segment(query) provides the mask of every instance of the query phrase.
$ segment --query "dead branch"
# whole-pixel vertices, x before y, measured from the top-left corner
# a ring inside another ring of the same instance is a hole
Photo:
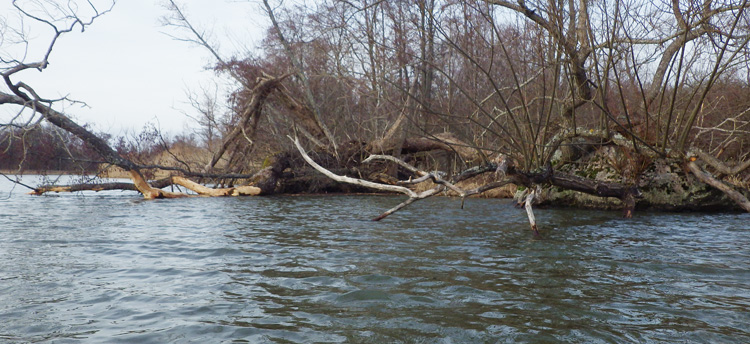
[[[216,189],[210,188],[198,183],[196,183],[184,177],[174,176],[171,181],[175,184],[180,185],[202,196],[220,197],[225,196],[256,196],[261,194],[262,192],[261,188],[254,186],[250,186],[250,185],[226,188]]]
[[[696,156],[720,173],[730,176],[736,175],[742,172],[750,167],[750,160],[740,163],[738,163],[734,166],[729,166],[716,158],[714,156],[710,155],[698,148],[692,148],[687,155],[690,156]]]
[[[69,185],[45,185],[33,188],[32,195],[42,195],[49,192],[67,192],[90,191],[119,190],[130,190],[144,193],[143,189],[150,193],[143,196],[148,199],[159,198],[174,198],[196,196],[222,197],[227,196],[257,196],[273,193],[284,171],[289,165],[288,155],[278,155],[272,165],[265,168],[252,175],[229,175],[248,179],[252,182],[244,185],[226,188],[210,188],[182,176],[173,176],[155,181],[147,182],[140,174],[136,176],[130,171],[133,183],[120,182],[110,183],[85,183]],[[186,188],[196,194],[178,193],[168,192],[161,189],[173,185],[179,185]]]
[[[699,180],[723,192],[733,201],[745,211],[750,212],[750,202],[744,195],[728,185],[712,176],[712,175],[704,170],[694,161],[690,161],[687,165],[691,171]]]
[[[383,184],[345,176],[339,176],[317,164],[305,151],[302,147],[298,139],[296,138],[289,137],[295,145],[305,161],[317,171],[336,181],[365,187],[378,190],[401,193],[413,198],[417,197],[419,195],[412,190],[402,186]]]
[[[43,116],[47,121],[60,128],[74,135],[83,141],[91,147],[107,162],[122,168],[128,172],[137,190],[142,193],[145,199],[166,198],[183,197],[183,195],[175,194],[151,187],[144,178],[137,165],[121,156],[107,144],[105,140],[95,135],[87,129],[81,126],[69,118],[64,114],[50,107],[37,99],[31,99],[26,94],[14,95],[0,92],[0,104],[9,103],[31,108]]]
[[[501,157],[498,163],[491,162],[484,165],[468,169],[448,180],[443,178],[444,174],[440,172],[428,172],[420,170],[400,159],[387,155],[372,155],[362,162],[366,163],[376,160],[384,160],[393,162],[419,177],[400,182],[395,185],[373,182],[356,178],[338,175],[324,168],[311,159],[302,147],[298,139],[290,137],[306,162],[319,172],[338,182],[348,183],[382,191],[396,192],[406,194],[410,198],[391,209],[374,218],[375,222],[388,216],[418,200],[433,196],[443,191],[450,190],[455,192],[462,198],[477,194],[512,183],[526,186],[529,193],[525,197],[525,205],[532,231],[535,236],[539,236],[538,228],[531,207],[539,196],[541,185],[546,184],[603,197],[615,197],[621,199],[625,205],[625,217],[632,217],[636,199],[642,196],[637,186],[591,180],[573,175],[555,171],[549,166],[544,170],[536,172],[525,172],[517,170],[510,160],[505,157]],[[455,185],[457,182],[488,172],[495,172],[499,179],[471,190],[465,190]],[[436,186],[418,194],[404,185],[413,185],[430,179]]]
[[[625,218],[631,218],[635,207],[635,199],[642,196],[640,191],[635,185],[625,185],[618,183],[598,181],[588,179],[556,171],[549,178],[548,182],[553,185],[564,189],[577,191],[601,197],[613,197],[622,200],[625,205],[623,209]]]
[[[246,131],[249,130],[251,139],[254,136],[264,104],[270,93],[278,87],[279,83],[291,74],[285,74],[279,77],[267,77],[262,79],[251,91],[253,95],[249,104],[245,107],[238,125],[227,135],[218,151],[213,155],[211,160],[207,166],[207,172],[213,168],[223,156],[231,144],[235,143],[240,134],[244,134],[247,137]]]
[[[533,202],[535,201],[540,191],[540,188],[537,184],[537,187],[531,190],[527,195],[524,202],[525,204],[525,209],[528,217],[532,232],[536,238],[540,238],[541,236],[538,229],[532,207]]]
[[[256,196],[262,194],[262,189],[256,186],[247,185],[227,188],[213,189],[192,181],[184,177],[176,176],[170,177],[147,183],[153,189],[159,189],[173,185],[180,185],[194,192],[200,196],[209,196],[213,197],[230,196]],[[91,191],[112,191],[116,190],[141,192],[137,183],[119,182],[113,182],[111,183],[86,183],[67,185],[44,185],[34,188],[29,194],[38,196],[48,193]],[[163,190],[155,191],[158,195],[150,198],[176,198],[196,196],[191,194],[167,192]]]
[[[415,197],[411,197],[393,208],[390,209],[373,219],[373,221],[378,221],[415,202],[419,200],[427,198],[435,195],[442,191],[443,187],[442,186],[438,186],[420,193]]]
[[[506,185],[512,181],[512,177],[499,181],[493,182],[471,190],[464,190],[456,186],[451,182],[443,179],[440,173],[431,173],[422,171],[407,163],[394,157],[385,155],[372,155],[362,162],[370,162],[376,160],[385,160],[394,162],[425,180],[430,179],[435,183],[435,187],[419,193],[402,186],[377,183],[355,178],[337,175],[324,168],[311,159],[302,147],[298,139],[290,137],[305,161],[318,171],[336,181],[362,186],[378,190],[405,193],[409,198],[401,203],[377,216],[373,221],[378,221],[394,213],[419,200],[431,197],[447,189],[457,192],[462,198]],[[532,231],[536,237],[540,237],[534,216],[531,207],[539,191],[533,191],[526,197],[526,211],[528,215]],[[474,168],[457,176],[454,182],[479,174],[498,170],[497,165],[490,168]],[[508,166],[504,164],[501,168],[506,172]],[[401,184],[415,184],[408,182],[401,182]]]
[[[385,184],[373,182],[357,178],[337,175],[316,163],[305,151],[302,147],[298,139],[289,137],[292,140],[305,161],[317,171],[336,181],[365,187],[377,190],[402,193],[410,197],[407,200],[383,213],[372,220],[378,221],[390,215],[416,201],[433,196],[444,190],[445,186],[440,184],[437,185],[431,189],[418,193],[408,188],[402,186]],[[390,156],[378,156],[376,157],[396,162],[409,170],[424,176],[432,174],[419,170],[405,162]],[[364,161],[372,161],[374,157],[370,157]]]
[[[110,183],[84,183],[68,185],[43,185],[33,188],[28,194],[37,196],[52,192],[57,193],[63,192],[68,193],[84,191],[93,191],[97,192],[102,191],[112,191],[116,190],[125,191],[138,191],[134,183],[120,182],[112,182]],[[148,183],[153,187],[158,188],[163,188],[172,185],[171,178],[166,178]]]

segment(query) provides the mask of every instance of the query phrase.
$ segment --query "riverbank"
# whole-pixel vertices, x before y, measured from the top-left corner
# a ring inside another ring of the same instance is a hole
[[[663,164],[644,173],[637,185],[641,193],[636,200],[636,210],[675,211],[693,211],[728,212],[743,211],[740,207],[722,192],[698,180],[691,174],[680,168],[677,163]],[[309,170],[305,172],[287,173],[278,183],[277,194],[298,196],[305,195],[343,195],[382,194],[382,192],[335,182],[329,178],[314,171]],[[622,200],[612,197],[604,197],[548,186],[543,188],[535,205],[546,207],[562,207],[601,210],[620,210],[625,206]],[[566,172],[591,177],[599,181],[623,180],[621,176],[610,169],[591,167]],[[522,189],[512,183],[502,187],[471,197],[476,198],[515,198],[518,202]],[[16,175],[65,176],[73,177],[80,175],[71,171],[20,171],[2,170],[0,173],[10,176]],[[491,182],[495,174],[486,174],[458,183],[457,186],[465,190],[473,189]],[[122,169],[110,167],[99,173],[95,177],[104,179],[129,180],[129,175]],[[747,188],[748,182],[736,178],[728,181],[746,197],[750,197],[750,192]],[[423,192],[435,186],[430,180],[414,185],[415,192]],[[148,179],[161,179],[172,175],[167,171],[160,171],[148,175]],[[455,192],[449,190],[438,195],[453,197],[458,196]],[[72,177],[69,182],[76,183]]]

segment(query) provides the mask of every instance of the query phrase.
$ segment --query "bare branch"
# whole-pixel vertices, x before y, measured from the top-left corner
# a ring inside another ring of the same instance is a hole
[[[293,142],[305,161],[317,171],[336,181],[365,187],[378,190],[401,193],[413,198],[417,198],[418,194],[411,190],[405,187],[372,182],[356,178],[336,175],[318,164],[307,154],[297,138],[288,137]]]
[[[294,67],[297,69],[297,73],[303,84],[303,88],[307,102],[312,109],[315,120],[324,133],[326,138],[333,148],[334,154],[338,155],[338,146],[334,137],[325,123],[322,118],[321,111],[314,98],[310,84],[301,62],[289,43],[286,39],[280,26],[276,19],[274,12],[267,0],[263,0],[263,4],[270,19],[276,31],[277,35]]]
[[[524,202],[525,204],[525,208],[529,221],[531,229],[535,237],[540,238],[541,236],[538,229],[532,207],[533,202],[535,201],[540,190],[539,185],[537,187],[531,190],[527,195]]]
[[[720,173],[731,176],[739,174],[750,167],[750,159],[744,162],[740,162],[733,166],[729,166],[721,161],[715,157],[705,152],[698,148],[693,147],[689,151],[687,155],[689,157],[694,156],[698,157],[716,170]]]
[[[741,193],[719,180],[718,180],[709,173],[705,171],[697,165],[695,161],[692,161],[687,164],[691,172],[701,181],[721,191],[726,195],[740,207],[750,213],[750,201]]]

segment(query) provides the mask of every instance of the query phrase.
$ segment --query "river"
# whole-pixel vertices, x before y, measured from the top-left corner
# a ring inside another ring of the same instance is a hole
[[[633,219],[622,219],[619,212],[537,208],[536,216],[545,239],[533,240],[525,214],[506,200],[468,199],[462,211],[458,198],[436,198],[420,201],[380,222],[367,221],[403,199],[396,196],[295,196],[232,198],[198,198],[144,201],[134,192],[83,193],[33,197],[0,180],[0,342],[85,343],[471,343],[519,342],[540,343],[575,342],[598,343],[645,342],[750,343],[750,214],[636,213]]]

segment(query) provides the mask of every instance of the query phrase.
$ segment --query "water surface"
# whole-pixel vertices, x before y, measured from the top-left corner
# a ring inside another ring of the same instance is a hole
[[[213,198],[144,201],[131,191],[32,197],[17,189],[9,194],[9,184],[2,181],[0,192],[0,342],[109,343],[229,342],[236,343],[355,343],[636,342],[750,342],[750,214],[692,214],[640,213],[625,221],[618,212],[536,209],[545,240],[533,240],[524,213],[504,200],[469,199],[462,211],[459,199],[435,198],[419,202],[380,222],[367,221],[403,199],[389,196],[336,196]]]

